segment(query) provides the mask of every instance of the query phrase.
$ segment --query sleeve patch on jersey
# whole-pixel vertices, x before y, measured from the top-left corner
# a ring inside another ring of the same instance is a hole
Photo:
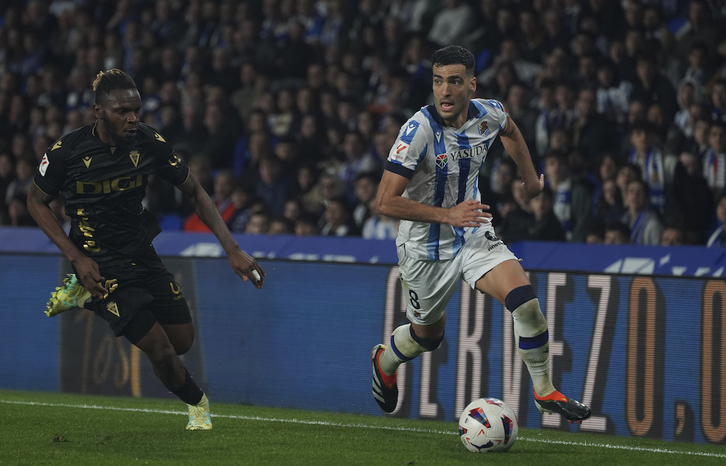
[[[407,144],[411,144],[411,142],[416,132],[419,127],[420,123],[414,120],[410,120],[405,126],[401,128],[400,135],[399,139],[403,142]]]
[[[395,148],[391,155],[391,160],[398,162],[402,162],[404,159],[410,145],[403,142],[400,142]]]
[[[41,175],[41,176],[45,176],[46,171],[49,165],[49,160],[46,152],[43,157],[41,162],[39,166],[39,171]]]

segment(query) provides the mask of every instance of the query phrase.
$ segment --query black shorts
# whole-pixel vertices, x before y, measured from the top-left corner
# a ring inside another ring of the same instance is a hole
[[[188,305],[178,284],[171,273],[166,269],[152,246],[132,259],[121,259],[110,264],[100,266],[100,273],[105,279],[104,286],[109,292],[105,299],[92,298],[90,307],[93,312],[106,319],[116,336],[125,336],[133,345],[146,335],[156,322],[163,324],[184,324],[192,321]]]

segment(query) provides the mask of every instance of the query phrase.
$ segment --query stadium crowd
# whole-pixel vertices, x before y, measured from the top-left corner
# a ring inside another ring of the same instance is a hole
[[[402,124],[419,108],[431,102],[431,52],[444,45],[466,46],[476,55],[477,97],[502,101],[522,132],[539,170],[546,175],[547,189],[531,202],[523,195],[515,165],[498,142],[492,146],[479,181],[484,203],[491,204],[498,235],[507,242],[525,239],[605,243],[726,245],[726,14],[726,3],[715,0],[249,0],[5,0],[0,7],[0,225],[33,225],[24,203],[28,187],[45,150],[64,134],[93,121],[91,82],[98,71],[118,67],[134,77],[143,100],[142,121],[154,126],[174,147],[209,193],[232,232],[257,234],[332,235],[395,238],[398,222],[376,214],[374,199],[385,160]],[[202,231],[206,229],[174,187],[152,177],[144,203],[167,230]],[[53,203],[55,215],[68,221],[60,198]]]

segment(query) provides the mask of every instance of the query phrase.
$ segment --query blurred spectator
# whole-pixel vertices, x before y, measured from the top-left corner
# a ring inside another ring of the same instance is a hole
[[[204,126],[206,129],[207,139],[202,149],[209,157],[214,167],[218,169],[222,168],[227,169],[232,169],[232,154],[236,143],[240,136],[240,132],[220,105],[216,104],[211,104],[206,107],[204,119]]]
[[[192,153],[202,151],[204,143],[207,141],[208,133],[203,121],[203,115],[200,106],[196,104],[188,104],[182,108],[182,115],[183,131],[180,135],[179,140],[175,141],[175,147],[180,148]]]
[[[641,100],[648,105],[655,103],[662,105],[669,116],[672,117],[678,109],[675,90],[669,80],[663,75],[659,71],[655,57],[653,55],[644,53],[639,55],[636,61],[636,72],[637,78],[633,83],[633,87],[631,97],[634,100]]]
[[[528,61],[521,56],[521,51],[516,40],[512,37],[503,40],[499,45],[499,53],[490,66],[477,76],[477,80],[484,86],[490,86],[492,81],[496,80],[500,69],[505,65],[511,72],[511,82],[521,82],[527,85],[531,85],[543,67],[539,64]],[[497,98],[493,95],[492,98]]]
[[[620,219],[625,212],[621,193],[617,186],[614,178],[610,178],[603,181],[598,199],[596,204],[595,215],[596,220],[604,225]]]
[[[530,201],[530,205],[534,219],[534,221],[531,225],[529,231],[529,239],[548,241],[565,241],[565,232],[562,227],[561,223],[555,214],[553,208],[554,203],[552,190],[546,186],[541,193]]]
[[[285,203],[282,216],[290,221],[294,223],[303,215],[304,211],[301,203],[299,199],[295,198],[288,198]]]
[[[726,121],[726,78],[722,77],[716,81],[711,85],[710,102],[712,109],[712,118],[715,120]]]
[[[264,201],[272,216],[278,216],[282,214],[288,190],[289,182],[284,173],[282,164],[279,158],[273,154],[260,159],[258,180],[255,186],[255,196]]]
[[[296,118],[295,99],[295,95],[291,89],[282,89],[277,93],[276,100],[275,111],[268,116],[268,123],[271,133],[278,137],[286,136],[291,133],[293,123]]]
[[[685,228],[686,244],[703,244],[706,239],[705,234],[710,228],[715,205],[713,193],[708,186],[703,174],[702,162],[700,157],[690,152],[682,152],[679,159],[685,169],[683,179],[675,181],[678,188],[677,195],[682,197],[685,211],[684,220]]]
[[[713,20],[713,16],[709,9],[709,3],[705,0],[693,0],[688,4],[687,21],[676,33],[677,45],[676,51],[681,59],[685,59],[687,53],[695,43],[701,43],[708,44],[711,53],[715,52],[715,46],[723,35],[723,29],[720,30]]]
[[[685,244],[685,233],[683,230],[672,227],[668,227],[663,230],[660,244],[663,246],[679,246]]]
[[[5,196],[6,202],[11,201],[16,195],[27,196],[32,179],[35,173],[36,162],[32,156],[22,156],[15,162],[15,177],[8,185]]]
[[[703,105],[699,104],[702,100],[702,89],[700,85],[697,81],[684,79],[679,85],[677,98],[680,109],[675,116],[668,135],[666,149],[672,152],[679,153],[683,150],[688,150],[693,143],[695,125],[698,120],[707,117]]]
[[[261,235],[269,233],[271,219],[269,213],[264,210],[260,210],[251,213],[243,234],[254,235]]]
[[[597,109],[598,113],[602,114],[611,121],[622,124],[628,111],[632,89],[632,85],[628,80],[623,80],[617,75],[617,71],[613,63],[608,60],[602,60],[598,66],[597,73]]]
[[[664,227],[656,209],[650,204],[648,196],[648,187],[645,181],[638,179],[628,182],[625,199],[625,203],[627,210],[623,217],[623,221],[630,229],[630,242],[633,244],[644,245],[659,245]]]
[[[683,200],[676,195],[676,189],[675,180],[682,178],[684,169],[675,155],[662,153],[660,149],[656,144],[656,136],[653,125],[647,121],[635,122],[632,127],[630,136],[633,147],[628,160],[640,168],[643,180],[647,183],[650,202],[663,216],[668,211],[668,217],[676,224],[682,224],[682,218],[684,214]]]
[[[254,209],[259,207],[253,195],[252,189],[238,184],[233,189],[231,196],[231,201],[234,207],[234,212],[230,219],[226,222],[231,232],[240,233],[245,231],[251,213]]]
[[[295,222],[295,236],[317,236],[320,234],[320,230],[318,226],[318,220],[316,216],[312,214],[308,213],[303,213]]]
[[[700,118],[695,121],[693,132],[693,140],[691,145],[686,149],[696,154],[700,157],[703,157],[710,148],[709,143],[710,127],[712,123],[712,120],[705,118]]]
[[[433,24],[428,34],[428,39],[439,47],[450,45],[465,45],[465,36],[473,30],[475,16],[472,7],[464,0],[444,0],[445,8],[438,12],[434,18]]]
[[[323,172],[314,187],[302,197],[303,206],[305,210],[316,215],[322,215],[331,200],[344,194],[342,183],[336,175],[328,172]]]
[[[586,244],[604,244],[605,240],[605,224],[595,221],[591,226],[586,236]]]
[[[719,197],[716,203],[716,217],[719,223],[718,228],[712,233],[707,242],[707,247],[722,247],[726,246],[726,193],[722,193]]]
[[[219,170],[214,179],[214,184],[213,193],[210,197],[225,222],[229,222],[236,210],[234,203],[232,201],[232,194],[235,182],[233,174],[230,170]],[[185,220],[183,227],[183,231],[198,232],[208,232],[210,231],[199,218],[195,212]]]
[[[13,157],[7,153],[0,153],[0,220],[7,214],[7,200],[10,200],[7,196],[11,182],[15,179],[15,162]]]
[[[365,223],[373,214],[374,211],[370,208],[371,202],[375,200],[380,176],[371,172],[361,172],[356,176],[354,184],[355,201],[356,203],[352,213],[353,221],[357,229],[362,230]]]
[[[714,195],[718,195],[726,189],[726,121],[714,120],[711,125],[708,134],[708,138],[709,148],[703,156],[703,173],[709,187],[713,191]]]
[[[350,218],[350,208],[347,200],[343,197],[337,197],[330,200],[324,214],[324,224],[319,233],[324,236],[336,236],[340,237],[349,236],[356,236],[361,233],[356,229]]]
[[[290,84],[299,85],[303,83],[306,76],[308,66],[315,57],[315,50],[305,40],[305,30],[303,24],[293,19],[288,26],[287,36],[285,40],[278,45],[278,51],[275,60],[277,71],[276,75],[282,78],[286,78]]]
[[[616,129],[601,115],[597,111],[596,93],[591,89],[585,88],[580,91],[576,105],[577,109],[577,117],[573,124],[573,145],[579,151],[589,160],[595,160],[599,159],[602,152],[617,149],[612,136]]]
[[[613,245],[630,244],[630,228],[624,223],[620,221],[612,222],[606,225],[605,230],[604,244]]]
[[[567,157],[561,152],[551,152],[546,156],[544,173],[548,184],[554,193],[554,212],[560,222],[568,240],[576,242],[583,242],[592,220],[592,196],[590,191],[580,182],[572,178]]]
[[[484,203],[490,205],[490,212],[492,215],[492,221],[496,224],[504,215],[505,205],[511,201],[511,187],[517,172],[517,166],[510,157],[495,160],[492,169],[492,174],[489,184],[481,183],[482,199]]]
[[[532,155],[535,160],[535,166],[538,166],[537,160],[539,155],[537,152],[535,127],[538,115],[537,111],[529,105],[530,97],[525,86],[515,83],[509,87],[505,105],[512,119],[517,122],[517,125]]]
[[[20,193],[15,193],[9,201],[8,208],[9,226],[18,227],[22,227],[37,226],[37,225],[27,210],[27,195]]]
[[[343,143],[343,152],[345,159],[339,169],[339,176],[345,186],[345,193],[351,200],[355,195],[355,182],[359,173],[373,172],[379,168],[378,161],[364,145],[364,142],[360,134],[356,131],[351,131],[345,135]]]
[[[502,222],[501,228],[497,230],[497,234],[501,233],[501,238],[509,244],[516,241],[525,240],[565,241],[565,233],[553,210],[553,192],[549,187],[545,187],[539,195],[525,204],[525,196],[514,194],[515,199],[519,198],[516,208],[507,215]],[[514,186],[521,186],[521,182],[514,182],[513,187],[513,191],[523,190],[523,188]]]
[[[642,178],[640,167],[629,162],[622,165],[618,170],[615,180],[621,198],[624,200],[627,192],[627,186],[630,181]]]
[[[270,235],[288,235],[293,234],[294,230],[294,226],[293,222],[284,217],[274,217],[270,223],[270,226],[267,232]]]

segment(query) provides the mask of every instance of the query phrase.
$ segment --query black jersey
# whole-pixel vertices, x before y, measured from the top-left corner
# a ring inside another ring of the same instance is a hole
[[[47,195],[54,196],[62,192],[66,200],[66,213],[73,219],[69,236],[73,243],[88,256],[99,262],[110,262],[122,256],[130,256],[147,249],[152,240],[161,230],[154,216],[141,205],[145,197],[148,175],[154,173],[177,186],[183,184],[189,176],[189,168],[174,152],[171,145],[150,126],[139,122],[134,140],[126,146],[111,147],[99,139],[95,124],[87,125],[64,136],[48,148],[34,178],[34,183]]]

